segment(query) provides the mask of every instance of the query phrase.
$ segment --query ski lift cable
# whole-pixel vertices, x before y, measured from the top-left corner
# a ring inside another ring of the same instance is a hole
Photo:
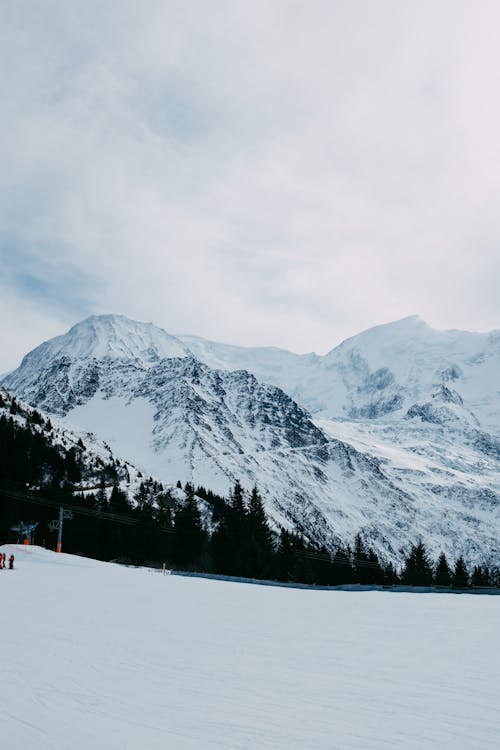
[[[63,507],[75,513],[86,517],[110,521],[132,526],[148,526],[139,519],[132,518],[111,512],[106,512],[98,509],[86,508],[30,495],[14,490],[4,490],[2,487],[2,494],[17,499],[56,509],[63,505]],[[331,554],[318,552],[310,550],[292,550],[291,551],[293,555],[298,557],[303,556],[307,558],[320,561],[324,561],[331,564],[336,564],[369,569],[374,569],[382,573],[383,569],[380,563],[373,562],[368,560],[358,560],[347,557],[344,559],[338,559],[334,553]],[[160,526],[157,529],[163,533],[174,534],[174,529]]]
[[[67,503],[42,498],[12,490],[6,490],[1,487],[0,491],[2,495],[15,499],[36,504],[45,507],[57,509],[62,505],[64,508],[78,515],[119,523],[126,525],[142,527],[148,526],[143,521],[112,512],[106,512],[98,509],[86,508]],[[174,533],[173,529],[160,525],[156,528],[163,533]]]

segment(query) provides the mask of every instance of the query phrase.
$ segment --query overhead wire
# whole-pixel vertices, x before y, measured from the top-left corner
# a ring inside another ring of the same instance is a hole
[[[88,508],[61,501],[47,499],[31,494],[26,494],[15,490],[3,488],[0,484],[0,492],[3,496],[18,500],[35,504],[46,507],[57,509],[62,505],[65,509],[82,516],[105,520],[132,526],[146,527],[149,525],[141,520],[110,511],[104,511],[97,508]],[[174,530],[166,526],[158,525],[157,529],[164,533],[174,533]]]
[[[132,526],[149,526],[145,522],[111,511],[104,511],[97,508],[87,508],[62,501],[54,500],[24,493],[4,487],[0,484],[0,491],[2,495],[41,506],[57,509],[62,505],[66,509],[84,517],[100,519]],[[290,552],[296,556],[302,556],[320,561],[336,564],[381,570],[380,564],[371,561],[357,560],[352,560],[347,557],[338,559],[334,553],[332,555],[311,550],[299,550],[291,548]],[[175,529],[159,525],[158,530],[164,533],[173,534]]]

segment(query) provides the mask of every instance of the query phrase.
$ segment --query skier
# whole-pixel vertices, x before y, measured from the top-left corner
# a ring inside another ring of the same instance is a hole
[[[15,559],[13,554],[12,553],[9,559],[9,568],[11,571],[14,567],[14,559]]]

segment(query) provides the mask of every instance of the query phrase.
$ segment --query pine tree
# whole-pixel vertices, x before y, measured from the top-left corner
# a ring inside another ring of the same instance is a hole
[[[82,477],[80,463],[75,447],[71,447],[68,452],[66,458],[67,470],[66,468],[67,477],[68,481],[75,484],[81,482]]]
[[[146,482],[142,481],[139,486],[139,488],[135,494],[134,498],[136,505],[135,511],[142,521],[147,521],[151,519],[153,514],[153,504]]]
[[[112,488],[109,503],[111,513],[126,515],[131,509],[127,495],[119,489],[118,485],[115,483]]]
[[[273,535],[269,526],[260,495],[258,494],[257,487],[254,487],[251,494],[247,515],[247,521],[248,537],[247,541],[248,549],[248,559],[247,563],[248,573],[251,577],[261,578],[269,575],[270,573],[274,549],[273,542]]]
[[[355,582],[363,584],[369,582],[365,580],[366,572],[366,564],[368,561],[368,557],[365,551],[364,544],[360,534],[358,533],[355,538],[352,558],[352,562],[355,575]]]
[[[444,552],[442,552],[437,562],[434,574],[434,582],[436,586],[450,587],[452,580],[452,572],[449,566]]]
[[[104,479],[102,478],[99,485],[98,491],[96,495],[96,508],[101,511],[107,512],[109,508]]]
[[[402,575],[402,582],[407,585],[416,586],[428,586],[432,584],[433,578],[433,570],[423,543],[421,539],[417,544],[412,546],[410,553],[406,559]]]
[[[457,560],[454,568],[452,580],[452,584],[454,588],[467,588],[469,585],[469,576],[465,562],[461,555]]]
[[[279,542],[275,557],[275,566],[276,576],[278,580],[294,582],[309,583],[314,583],[314,569],[313,565],[317,551],[312,548],[308,548],[304,540],[299,534],[295,534],[282,528],[280,535]]]
[[[213,537],[212,550],[217,572],[238,576],[246,576],[251,575],[249,568],[249,548],[248,517],[241,486],[237,480],[223,516]]]
[[[386,586],[392,586],[397,585],[400,581],[397,571],[392,562],[390,562],[384,567],[383,574],[383,584]]]
[[[171,528],[173,525],[173,510],[175,506],[175,502],[169,490],[163,492],[157,496],[157,520],[161,527],[166,528]]]
[[[373,550],[365,547],[364,543],[359,533],[355,537],[353,556],[353,565],[355,573],[355,581],[365,585],[382,584],[384,579],[383,571],[377,556]]]
[[[338,548],[335,552],[332,558],[332,566],[330,584],[335,585],[350,584],[355,582],[356,576],[352,563],[350,549]]]
[[[488,577],[487,572],[483,571],[482,566],[474,566],[473,571],[471,577],[471,586],[476,587],[482,587],[488,585]]]
[[[206,536],[202,523],[200,514],[192,486],[190,484],[187,488],[187,494],[185,503],[176,511],[174,522],[174,553],[177,563],[191,567],[196,567]]]

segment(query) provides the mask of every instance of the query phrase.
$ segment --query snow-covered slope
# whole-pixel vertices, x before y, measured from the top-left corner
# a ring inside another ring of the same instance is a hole
[[[454,558],[462,552],[469,563],[498,563],[500,519],[498,408],[499,397],[495,377],[500,372],[498,335],[435,332],[415,317],[375,328],[343,343],[324,357],[295,355],[275,349],[246,349],[215,344],[191,337],[173,338],[149,324],[131,322],[121,316],[101,316],[82,321],[67,334],[37,348],[4,381],[12,391],[28,401],[107,441],[115,452],[168,483],[194,481],[225,495],[237,478],[248,488],[257,483],[276,523],[292,525],[329,547],[339,541],[350,542],[358,531],[382,554],[395,558],[421,535],[436,557],[441,549]],[[285,384],[296,400],[271,383]]]
[[[279,349],[226,346],[194,337],[180,337],[199,359],[211,365],[228,369],[243,367],[265,382],[270,382],[280,387],[315,415],[326,417],[370,420],[382,417],[400,419],[414,403],[430,400],[433,393],[443,385],[458,391],[467,408],[474,412],[484,429],[500,436],[500,330],[486,334],[461,331],[439,331],[431,328],[416,315],[396,322],[375,327],[345,341],[326,355],[297,355]]]
[[[66,421],[52,414],[37,410],[14,397],[0,385],[0,418],[11,419],[21,427],[28,427],[32,432],[39,433],[47,445],[56,448],[62,457],[67,457],[69,451],[76,452],[82,475],[78,486],[82,488],[89,487],[95,488],[111,469],[117,484],[131,496],[140,486],[140,473],[135,466],[112,451],[111,447],[92,431],[69,427]],[[46,475],[43,482],[49,482],[52,478]],[[11,407],[14,400],[15,410]]]
[[[16,569],[0,571],[4,624],[0,647],[2,678],[0,717],[2,744],[12,750],[49,747],[58,750],[165,750],[235,749],[244,750],[340,750],[395,749],[484,750],[496,747],[500,730],[498,706],[500,596],[336,592],[286,589],[162,575],[31,547],[1,547],[2,552],[16,555]]]
[[[253,374],[260,381],[278,386],[294,398],[300,386],[305,385],[321,363],[322,358],[314,353],[300,355],[275,347],[243,347],[210,341],[196,336],[179,335],[178,339],[189,348],[193,355],[200,361],[216,369],[232,370],[243,369]]]

